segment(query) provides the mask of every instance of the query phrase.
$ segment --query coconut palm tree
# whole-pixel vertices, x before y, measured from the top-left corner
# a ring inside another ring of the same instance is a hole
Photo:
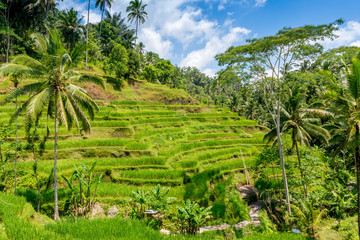
[[[11,63],[3,65],[0,69],[1,75],[10,75],[16,73],[38,77],[38,81],[34,83],[22,86],[8,93],[3,100],[3,105],[12,99],[29,92],[29,97],[14,114],[12,120],[25,110],[25,119],[24,124],[27,129],[37,123],[43,112],[49,116],[54,118],[55,125],[54,134],[54,185],[55,200],[54,207],[54,219],[59,220],[57,182],[57,152],[58,130],[59,122],[69,128],[75,125],[86,132],[90,132],[90,123],[82,109],[86,110],[91,119],[93,119],[95,110],[99,108],[83,88],[79,87],[73,84],[84,82],[89,82],[97,84],[104,88],[104,84],[103,80],[95,76],[81,74],[73,69],[73,63],[79,56],[81,52],[77,47],[70,53],[63,47],[58,30],[48,30],[47,36],[35,35],[34,38],[37,52],[41,57],[39,61],[26,55],[16,55]]]
[[[28,5],[27,7],[30,9],[36,8],[37,7],[41,7],[39,8],[44,9],[45,7],[44,17],[45,21],[45,25],[48,25],[48,19],[49,11],[51,6],[55,6],[56,5],[56,1],[54,0],[36,0],[36,1],[29,4]],[[40,11],[43,12],[43,11],[44,10]]]
[[[332,130],[331,146],[336,154],[344,150],[353,151],[355,158],[355,164],[357,177],[358,207],[358,214],[359,236],[360,238],[360,59],[358,55],[356,58],[352,59],[352,63],[350,67],[345,66],[346,78],[345,86],[338,86],[337,89],[329,91],[326,95],[333,107],[332,108],[336,114],[334,121],[335,129]]]
[[[307,188],[305,183],[303,170],[301,164],[301,159],[299,150],[298,143],[304,144],[310,148],[310,140],[314,137],[318,138],[326,142],[330,139],[330,135],[328,131],[320,125],[320,117],[329,117],[333,114],[325,110],[317,109],[311,109],[303,108],[303,104],[305,96],[301,91],[301,87],[297,86],[291,91],[290,91],[285,102],[284,107],[281,108],[281,131],[282,133],[290,131],[291,133],[292,144],[292,148],[296,148],[297,157],[302,180],[303,181],[304,191],[305,195],[307,195]],[[273,128],[264,135],[264,139],[270,141],[277,141],[277,137],[276,128]]]
[[[88,44],[89,28],[88,30],[89,26],[89,22],[90,6],[90,0],[88,0],[88,12],[87,17],[86,32],[86,61],[85,66],[87,69],[88,65]]]
[[[144,23],[145,21],[145,17],[147,17],[147,12],[145,12],[145,7],[148,5],[142,3],[142,0],[132,0],[126,10],[126,12],[129,12],[128,17],[128,21],[129,21],[133,22],[135,19],[136,24],[136,28],[135,45],[136,43],[137,36],[138,32],[138,29],[139,25]]]
[[[15,123],[16,121],[15,132],[15,148],[14,165],[14,184],[15,188],[14,191],[15,197],[17,194],[17,159],[18,141],[18,120],[16,116]],[[11,81],[13,84],[15,89],[18,87],[19,83],[19,76],[18,74],[14,74],[9,77],[11,77]],[[18,102],[16,97],[15,99],[15,111],[17,111],[18,107]]]
[[[64,38],[64,41],[71,50],[73,50],[75,46],[76,43],[82,38],[84,30],[84,26],[81,23],[81,22],[83,18],[78,18],[78,14],[79,12],[74,10],[72,7],[70,10],[60,12],[59,15],[58,27],[61,33]]]
[[[101,36],[102,24],[104,11],[106,10],[106,5],[110,10],[111,6],[112,2],[113,4],[113,0],[96,0],[95,8],[96,7],[97,9],[98,5],[102,13],[101,15],[100,28],[99,35],[99,39]]]

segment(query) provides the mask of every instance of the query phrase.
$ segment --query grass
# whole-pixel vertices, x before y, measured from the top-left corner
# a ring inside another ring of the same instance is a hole
[[[114,175],[118,177],[119,178],[130,178],[149,179],[177,179],[182,177],[185,176],[185,171],[179,170],[138,170],[136,171],[124,171],[116,172],[118,173]]]
[[[137,188],[149,189],[153,185],[159,183],[165,186],[172,186],[171,194],[181,199],[183,198],[183,177],[185,173],[190,174],[208,169],[219,169],[225,173],[241,171],[243,165],[239,155],[241,149],[245,157],[246,164],[251,165],[253,161],[251,155],[257,152],[262,146],[262,138],[264,131],[258,127],[256,122],[242,119],[235,113],[230,113],[229,109],[212,106],[205,106],[199,105],[182,90],[175,90],[164,86],[142,82],[118,92],[110,88],[106,92],[116,97],[112,100],[96,100],[100,109],[95,118],[91,123],[92,129],[91,134],[87,135],[75,128],[68,130],[63,126],[59,127],[58,156],[58,169],[59,175],[70,176],[74,170],[74,165],[78,166],[82,163],[89,165],[95,161],[97,162],[96,173],[102,172],[107,174],[98,190],[101,201],[128,196]],[[38,130],[39,135],[43,136],[46,132],[46,126],[50,127],[50,137],[45,146],[46,150],[38,165],[39,178],[41,182],[46,182],[53,167],[53,152],[54,148],[53,131],[54,124],[52,119],[41,118]],[[33,163],[33,155],[23,150],[18,164],[19,174],[19,182],[23,188],[35,188],[35,180],[32,169]],[[13,102],[0,107],[0,121],[7,122],[14,110]],[[23,115],[19,119],[20,126],[19,130],[20,146],[24,143],[25,130],[21,127]],[[13,133],[3,146],[4,151],[14,142]],[[13,177],[10,175],[6,191],[12,191]],[[15,165],[11,163],[6,166],[9,171]],[[60,179],[60,187],[65,187],[65,183]],[[27,97],[23,96],[18,99],[23,102]],[[10,129],[13,132],[14,126]]]

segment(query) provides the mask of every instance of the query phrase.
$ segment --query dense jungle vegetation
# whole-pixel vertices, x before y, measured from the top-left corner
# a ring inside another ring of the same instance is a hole
[[[89,23],[89,16],[84,20],[75,9],[60,11],[54,1],[1,1],[0,10],[1,25],[0,110],[0,239],[288,239],[359,239],[360,206],[360,47],[350,46],[324,50],[321,41],[337,38],[335,33],[344,20],[322,25],[307,25],[296,28],[283,28],[272,36],[248,40],[241,46],[232,46],[215,57],[221,69],[213,78],[192,67],[181,68],[153,52],[146,51],[143,43],[137,41],[138,30],[148,18],[147,5],[140,0],[130,1],[126,13],[109,13],[113,0],[97,0],[95,4],[102,12],[101,22],[95,24]],[[129,22],[135,23],[135,30],[130,27]]]

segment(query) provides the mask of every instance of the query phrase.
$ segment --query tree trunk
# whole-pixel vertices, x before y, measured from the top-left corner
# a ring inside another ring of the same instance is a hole
[[[289,215],[291,215],[290,201],[289,194],[287,178],[286,174],[284,157],[282,139],[281,141],[281,136],[280,123],[281,125],[280,118],[280,108],[281,98],[279,95],[278,102],[277,111],[276,122],[275,120],[277,134],[279,151],[279,155],[281,163],[282,172],[284,184],[287,212],[288,210]]]
[[[49,10],[50,0],[47,0],[46,5],[45,22],[46,26],[48,25],[48,21],[47,23],[48,18],[48,14]]]
[[[6,60],[7,64],[9,61],[9,57],[10,43],[10,32],[9,34],[10,28],[10,22],[9,18],[10,8],[10,4],[8,0],[7,3],[7,22],[6,20],[7,24],[7,38],[6,55]]]
[[[58,198],[57,179],[57,144],[58,126],[58,110],[56,100],[55,103],[55,133],[54,140],[55,138],[54,151],[54,198],[55,196],[54,205],[54,220],[58,220],[60,219],[59,217],[58,202]],[[56,98],[59,93],[58,94],[58,89],[55,91],[57,91],[55,96]]]
[[[90,4],[90,0],[88,2],[88,14],[87,19],[86,34],[86,64],[85,66],[87,69],[88,65],[88,38],[89,30],[88,32],[89,24],[89,20]]]
[[[38,178],[37,171],[35,174],[37,183],[38,193],[38,201],[37,210],[38,214],[40,212],[41,202],[41,194],[40,183]]]
[[[99,38],[100,40],[101,36],[102,24],[103,19],[103,15],[104,9],[102,11],[100,25]]]
[[[40,184],[37,172],[38,161],[37,160],[35,152],[35,147],[33,147],[33,155],[35,162],[34,173],[36,178],[38,194],[38,199],[37,210],[38,214],[40,212],[41,202],[41,191]]]
[[[305,181],[303,170],[301,164],[300,154],[299,152],[298,143],[299,142],[295,141],[296,148],[298,161],[299,167],[299,168],[301,175],[302,180],[304,189],[304,193],[306,197],[308,196],[307,189],[307,187]]]
[[[17,156],[18,140],[18,118],[16,115],[16,130],[15,134],[16,132],[15,145],[15,167],[14,172],[15,170],[15,197],[17,194]],[[15,99],[16,109],[15,113],[16,111],[17,113],[17,96]]]
[[[137,38],[138,30],[138,24],[139,26],[138,21],[138,17],[136,20],[136,31],[135,44],[136,45]]]
[[[360,156],[359,139],[360,135],[359,130],[359,126],[360,125],[356,124],[356,138],[355,157],[355,161],[357,176],[357,191],[358,193],[357,198],[358,216],[358,233],[360,239]]]

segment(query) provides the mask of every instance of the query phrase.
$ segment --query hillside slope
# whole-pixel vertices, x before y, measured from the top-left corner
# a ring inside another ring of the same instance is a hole
[[[248,167],[252,166],[255,154],[263,147],[262,139],[265,128],[252,121],[243,119],[226,109],[219,108],[211,105],[200,105],[182,90],[175,90],[164,86],[141,82],[137,82],[134,86],[129,86],[120,92],[113,90],[109,84],[107,90],[102,90],[105,96],[113,96],[114,100],[95,97],[99,92],[91,91],[92,85],[85,86],[96,99],[101,110],[96,115],[95,120],[91,122],[92,128],[91,134],[85,135],[75,129],[69,131],[63,127],[59,128],[60,139],[58,145],[58,169],[60,189],[60,196],[63,197],[61,206],[63,207],[66,194],[66,183],[59,177],[63,175],[69,177],[74,170],[74,166],[83,163],[87,165],[97,162],[96,171],[105,173],[105,177],[98,189],[99,201],[106,202],[121,201],[131,194],[136,188],[149,189],[155,184],[171,186],[170,195],[182,199],[184,192],[183,178],[205,170],[217,170],[224,174],[238,173],[241,178],[244,167],[243,158]],[[47,183],[53,167],[53,121],[43,117],[40,122],[38,130],[40,135],[45,135],[47,125],[50,129],[50,138],[46,145],[46,151],[38,166],[40,181],[43,186],[47,185],[48,189],[43,188],[43,201],[50,203],[43,206],[44,211],[52,211],[52,191]],[[18,184],[20,193],[27,195],[28,199],[35,194],[35,190],[24,189],[36,189],[36,181],[32,171],[33,161],[33,155],[23,150],[18,167]],[[0,122],[7,122],[14,111],[14,102],[0,107]],[[23,117],[19,117],[19,131],[20,141],[24,142],[25,133],[22,127]],[[13,174],[9,174],[5,189],[10,190],[13,185]],[[4,150],[12,145],[13,138],[3,146]],[[6,79],[0,86],[10,86]],[[10,170],[14,168],[12,163],[6,167]],[[27,96],[23,96],[18,101],[24,101]]]

